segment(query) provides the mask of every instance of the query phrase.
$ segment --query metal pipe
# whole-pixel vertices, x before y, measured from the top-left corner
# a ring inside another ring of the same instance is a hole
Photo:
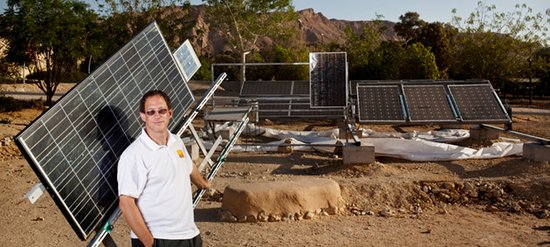
[[[550,144],[550,140],[544,138],[531,135],[515,131],[510,130],[506,130],[502,128],[496,126],[485,124],[481,124],[480,127],[485,128],[492,129],[500,131],[523,138],[530,140],[535,141],[541,144],[546,145]]]

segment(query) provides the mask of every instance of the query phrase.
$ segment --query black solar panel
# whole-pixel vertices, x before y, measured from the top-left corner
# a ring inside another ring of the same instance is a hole
[[[486,84],[453,85],[448,86],[451,93],[458,108],[458,110],[464,122],[507,122],[511,120],[505,111],[501,103],[490,84],[486,83]]]
[[[345,52],[323,52],[319,53],[310,53],[309,59],[310,61],[310,92],[311,106],[316,108],[333,107],[343,107],[347,106],[347,60]]]
[[[406,104],[411,122],[443,122],[456,121],[456,118],[454,114],[443,85],[404,85],[403,88]]]
[[[116,168],[119,155],[140,133],[142,126],[138,111],[138,102],[142,94],[152,89],[164,90],[173,100],[173,120],[181,120],[186,110],[192,103],[194,99],[167,46],[156,24],[152,23],[89,76],[77,85],[52,107],[21,132],[15,139],[22,152],[78,236],[84,241],[117,207],[117,195]],[[172,132],[177,124],[173,121],[169,127]]]
[[[294,81],[293,86],[292,95],[300,95],[309,96],[310,92],[309,83],[308,81]]]
[[[292,81],[245,81],[242,87],[240,95],[243,96],[271,96],[290,95],[292,87]]]
[[[358,109],[359,122],[386,122],[390,123],[395,122],[405,122],[404,108],[400,94],[398,85],[387,85],[383,86],[371,85],[357,85]]]

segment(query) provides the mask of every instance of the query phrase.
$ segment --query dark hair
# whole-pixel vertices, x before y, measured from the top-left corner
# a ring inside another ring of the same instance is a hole
[[[169,110],[173,109],[172,108],[171,101],[168,95],[162,91],[160,90],[151,90],[144,94],[140,101],[140,109],[139,107],[140,112],[144,113],[145,111],[145,103],[148,97],[149,99],[149,97],[158,96],[156,95],[163,97],[163,98],[166,103]]]

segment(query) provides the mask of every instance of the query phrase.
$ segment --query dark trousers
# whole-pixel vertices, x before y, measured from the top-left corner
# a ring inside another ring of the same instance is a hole
[[[202,240],[200,234],[195,237],[191,239],[181,240],[158,239],[156,239],[155,237],[153,246],[156,247],[202,247]],[[132,247],[144,247],[144,246],[139,239],[132,239]]]

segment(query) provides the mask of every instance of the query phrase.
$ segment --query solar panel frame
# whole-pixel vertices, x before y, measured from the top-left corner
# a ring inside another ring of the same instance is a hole
[[[449,100],[444,85],[431,85],[402,85],[402,89],[405,101],[408,118],[410,122],[431,122],[435,123],[440,122],[457,122],[457,117],[454,113],[453,106]]]
[[[310,103],[312,108],[342,108],[347,106],[348,100],[348,75],[347,52],[314,52],[309,54],[310,70]]]
[[[178,119],[182,119],[188,107],[193,103],[194,99],[182,73],[179,68],[156,23],[152,23],[130,41],[90,75],[59,99],[57,103],[41,115],[15,137],[15,141],[32,168],[80,239],[85,240],[98,226],[104,222],[117,207],[116,165],[119,155],[141,131],[141,122],[138,111],[138,103],[143,93],[152,89],[164,90],[173,100],[173,120],[168,127],[172,131]]]
[[[405,123],[407,120],[407,115],[405,111],[405,107],[399,85],[365,85],[357,84],[356,93],[357,91],[358,117],[358,121],[362,123]],[[387,104],[381,104],[387,107],[384,109],[379,109],[377,112],[374,107],[378,102],[384,102]],[[384,113],[392,113],[387,117],[382,116]]]
[[[490,83],[473,83],[469,84],[452,84],[447,86],[452,97],[453,101],[456,106],[461,121],[465,123],[509,123],[511,120],[505,108]]]

